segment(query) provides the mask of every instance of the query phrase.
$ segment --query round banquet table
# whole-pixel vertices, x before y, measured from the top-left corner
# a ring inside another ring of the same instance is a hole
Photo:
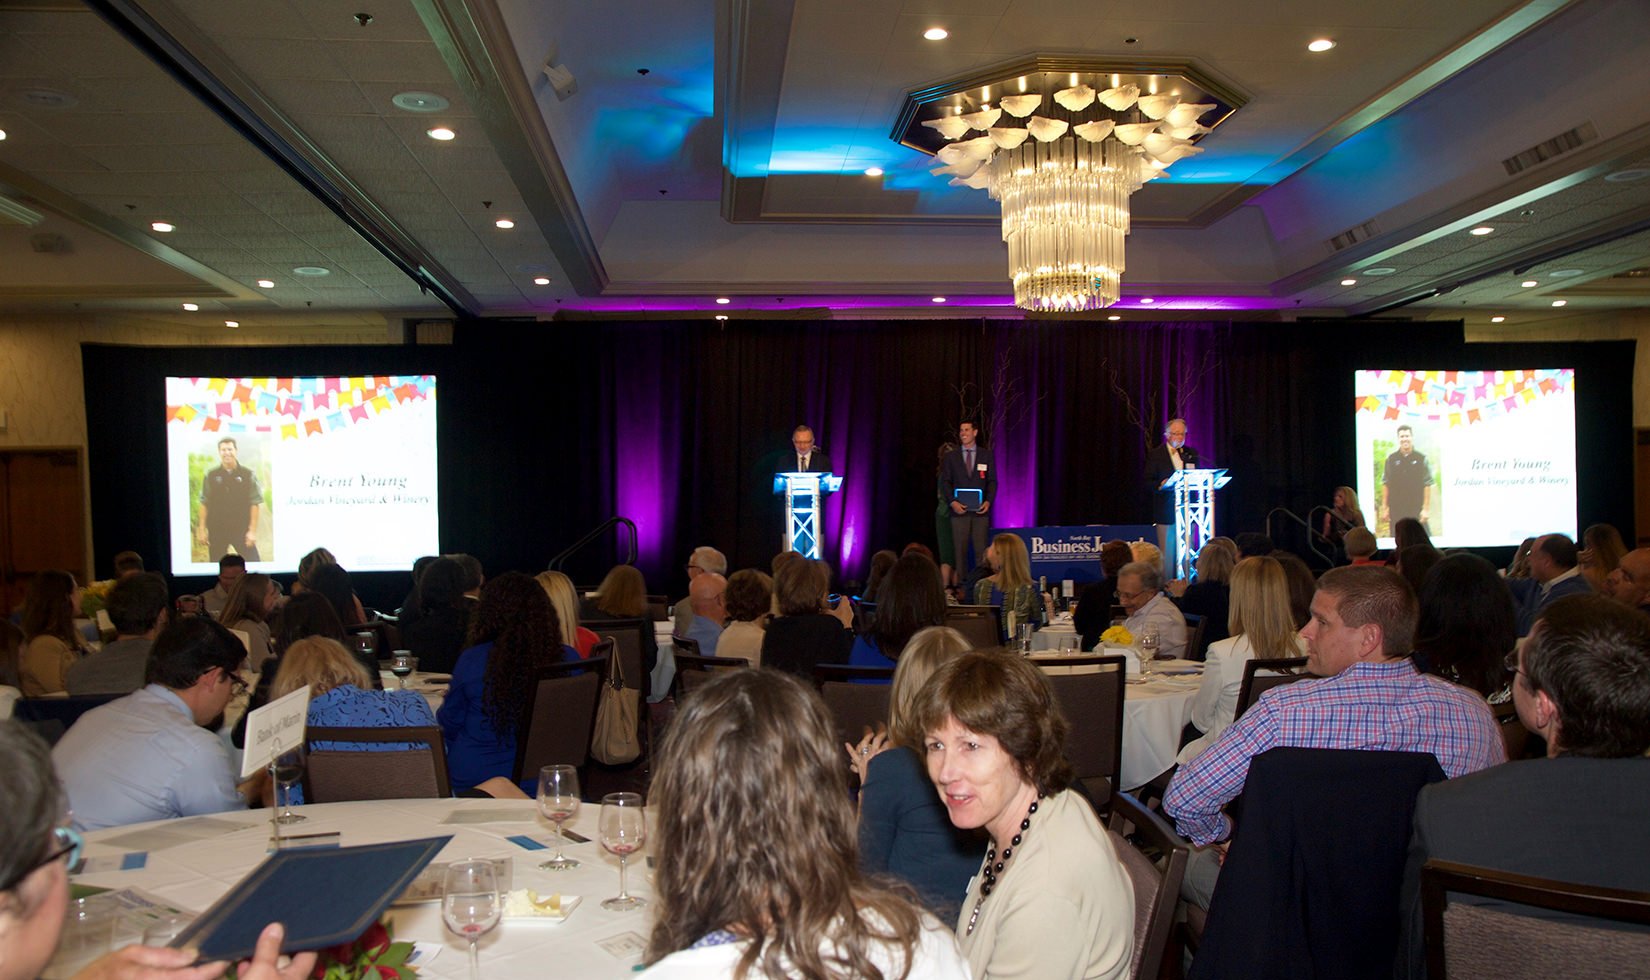
[[[1129,674],[1124,693],[1124,713],[1119,780],[1119,787],[1125,790],[1138,788],[1172,766],[1178,753],[1182,731],[1191,718],[1192,701],[1201,683],[1202,663],[1184,660],[1153,661],[1154,672],[1148,675]],[[1037,654],[1034,659],[1043,670],[1067,671],[1084,669],[1061,666],[1059,654]],[[1112,652],[1098,650],[1084,656]]]
[[[582,897],[565,920],[505,920],[480,942],[481,973],[490,980],[560,976],[594,978],[631,976],[651,926],[650,908],[616,913],[601,907],[601,900],[618,894],[618,860],[597,844],[600,802],[585,802],[567,828],[591,839],[589,843],[566,843],[566,854],[582,862],[579,868],[557,873],[537,868],[554,850],[528,850],[508,839],[522,834],[554,847],[554,828],[539,817],[534,801],[427,799],[307,805],[295,809],[309,819],[283,829],[283,833],[310,834],[337,830],[341,846],[452,835],[434,861],[512,857],[512,888]],[[149,852],[143,869],[80,874],[73,882],[112,888],[136,888],[194,912],[204,911],[265,858],[270,828],[267,809],[214,815],[219,819],[245,824],[245,829]],[[444,927],[439,902],[390,908],[394,939],[443,945],[435,958],[418,964],[420,977],[468,979],[467,946]],[[87,835],[87,858],[126,853],[122,847],[107,842],[147,828],[162,828],[179,820],[106,829]],[[629,859],[628,886],[631,894],[650,898],[649,842]],[[448,815],[468,809],[498,818],[484,823],[443,824]],[[635,951],[617,956],[599,944],[614,945],[617,938]]]

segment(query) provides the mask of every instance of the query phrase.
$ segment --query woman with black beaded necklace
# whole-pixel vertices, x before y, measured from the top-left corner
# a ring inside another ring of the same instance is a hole
[[[1032,663],[1001,650],[970,652],[943,665],[923,688],[916,706],[917,721],[925,734],[926,766],[953,823],[960,828],[985,827],[992,841],[980,873],[972,881],[959,913],[957,937],[976,980],[1019,978],[1126,978],[1133,958],[1133,888],[1089,802],[1066,788],[1072,777],[1062,749],[1067,728],[1048,681]]]

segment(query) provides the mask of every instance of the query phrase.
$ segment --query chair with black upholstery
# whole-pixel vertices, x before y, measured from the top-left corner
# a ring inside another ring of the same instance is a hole
[[[1176,833],[1173,827],[1129,794],[1120,792],[1111,798],[1109,833],[1118,856],[1132,883],[1135,909],[1134,950],[1130,973],[1132,980],[1154,980],[1159,974],[1172,930],[1181,883],[1190,854],[1190,843]],[[1124,823],[1133,825],[1126,837],[1123,830]]]
[[[1292,658],[1254,659],[1246,661],[1234,714],[1234,722],[1268,690],[1311,677],[1306,669],[1307,657]]]
[[[1493,977],[1511,980],[1548,980],[1553,977],[1623,977],[1641,975],[1650,959],[1650,893],[1569,883],[1433,859],[1421,870],[1421,896],[1428,974],[1432,979]]]
[[[889,715],[894,668],[853,665],[822,664],[813,667],[813,680],[837,724],[838,738],[844,742],[858,742],[867,726],[874,731],[880,725],[886,725]]]
[[[54,745],[62,736],[85,712],[124,696],[120,694],[107,694],[72,697],[24,698],[15,701],[12,718],[32,729],[50,745]]]
[[[517,782],[534,778],[544,765],[568,764],[583,768],[588,759],[600,689],[608,670],[608,659],[593,659],[553,664],[539,669],[532,706],[518,735],[514,777]]]
[[[434,726],[400,727],[348,727],[308,726],[304,736],[311,747],[303,777],[304,800],[310,803],[321,803],[387,799],[444,798],[452,796],[441,729]],[[315,743],[405,743],[413,747],[379,751],[331,748],[316,750]]]
[[[1121,655],[1090,656],[1033,659],[1048,671],[1048,678],[1069,726],[1065,754],[1085,792],[1102,813],[1108,807],[1120,777],[1126,658]]]
[[[988,649],[1003,646],[1003,635],[1001,621],[1001,611],[997,606],[983,605],[957,605],[947,607],[944,625],[953,628],[963,635],[972,649]]]
[[[698,642],[684,638],[673,638],[673,642],[691,646],[677,646],[675,655],[676,671],[672,686],[672,696],[679,702],[720,671],[751,667],[750,662],[742,658],[727,658],[698,655]]]
[[[1183,659],[1202,661],[1206,660],[1206,649],[1204,642],[1207,631],[1207,617],[1199,614],[1183,614],[1187,627],[1187,640],[1183,655]]]
[[[651,678],[645,663],[646,642],[653,637],[653,623],[647,619],[639,617],[635,618],[596,620],[584,624],[600,636],[614,641],[614,646],[624,677],[625,688],[640,690],[643,702],[649,697]]]
[[[672,612],[673,608],[667,596],[648,594],[646,598],[650,618],[655,622],[662,622],[672,619]]]

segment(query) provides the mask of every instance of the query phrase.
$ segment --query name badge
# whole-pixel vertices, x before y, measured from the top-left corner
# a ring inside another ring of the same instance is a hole
[[[988,467],[987,464],[980,463],[976,465],[977,474],[984,475],[987,471]]]

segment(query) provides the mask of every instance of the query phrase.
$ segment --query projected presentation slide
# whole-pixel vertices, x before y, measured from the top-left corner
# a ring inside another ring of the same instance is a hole
[[[1575,370],[1539,369],[1504,371],[1417,371],[1388,369],[1357,371],[1355,389],[1358,492],[1362,511],[1381,548],[1393,547],[1392,524],[1406,516],[1422,520],[1437,547],[1518,545],[1527,536],[1555,532],[1576,536]]]
[[[349,571],[406,571],[419,556],[438,553],[436,378],[421,376],[167,378],[166,391],[169,538],[173,574],[215,574],[219,557],[234,551],[255,571],[292,572],[305,553],[326,546]]]

